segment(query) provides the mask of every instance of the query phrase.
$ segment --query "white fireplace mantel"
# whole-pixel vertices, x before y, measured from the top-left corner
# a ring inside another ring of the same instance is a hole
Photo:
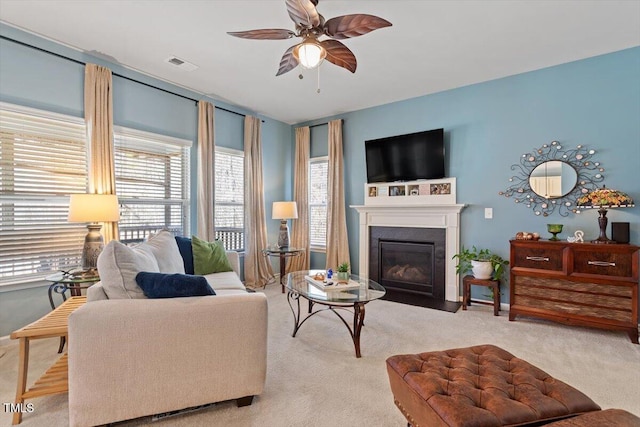
[[[372,206],[354,205],[350,206],[358,211],[360,217],[359,224],[359,275],[366,278],[369,274],[369,227],[407,227],[430,228],[443,228],[447,231],[445,237],[446,245],[445,300],[459,302],[459,279],[455,269],[456,263],[452,258],[459,250],[460,237],[459,233],[460,213],[466,205],[461,204],[410,206],[399,204],[386,206]]]

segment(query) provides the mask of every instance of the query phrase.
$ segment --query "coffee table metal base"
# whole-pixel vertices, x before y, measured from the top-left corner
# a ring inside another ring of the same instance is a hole
[[[358,302],[339,304],[328,302],[314,301],[308,300],[308,314],[305,318],[301,320],[300,298],[305,297],[294,291],[289,290],[287,297],[294,319],[294,327],[292,337],[295,337],[301,326],[310,318],[316,314],[328,310],[334,313],[343,323],[348,329],[354,344],[357,359],[361,357],[360,342],[361,331],[364,324],[365,310],[365,306],[366,302]],[[353,324],[352,327],[342,315],[336,311],[338,309],[346,310],[353,309]],[[313,306],[316,304],[323,305],[327,307],[313,311]],[[296,308],[295,310],[292,301],[296,301]]]

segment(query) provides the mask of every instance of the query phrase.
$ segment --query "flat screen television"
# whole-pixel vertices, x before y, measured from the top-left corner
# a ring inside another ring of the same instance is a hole
[[[367,183],[405,181],[411,181],[425,179],[437,179],[445,177],[445,165],[444,132],[442,128],[432,130],[365,141]]]

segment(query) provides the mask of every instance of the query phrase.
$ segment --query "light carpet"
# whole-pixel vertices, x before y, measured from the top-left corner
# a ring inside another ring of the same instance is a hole
[[[333,427],[350,426],[406,426],[405,420],[393,403],[386,372],[385,359],[392,355],[455,348],[481,344],[494,344],[528,361],[582,391],[603,408],[621,408],[640,416],[640,346],[632,344],[625,333],[566,326],[544,321],[528,319],[509,322],[505,311],[498,317],[492,316],[492,307],[475,305],[468,310],[451,313],[379,300],[368,303],[361,340],[362,358],[356,359],[350,336],[344,325],[333,313],[327,312],[316,315],[302,326],[296,337],[292,339],[293,317],[286,299],[279,286],[272,285],[265,290],[269,303],[268,369],[265,390],[249,407],[237,408],[234,402],[224,402],[198,411],[152,422],[149,417],[117,424],[124,426],[154,425],[159,426],[266,427],[311,426]],[[33,400],[35,411],[24,415],[22,426],[68,426],[67,393]],[[13,343],[0,349],[7,352],[0,360],[0,402],[13,402],[17,376],[17,344]],[[57,358],[58,339],[35,340],[31,352],[30,382],[34,380]],[[0,425],[11,425],[11,415],[4,412],[4,405],[0,410]],[[214,359],[211,368],[216,369]]]

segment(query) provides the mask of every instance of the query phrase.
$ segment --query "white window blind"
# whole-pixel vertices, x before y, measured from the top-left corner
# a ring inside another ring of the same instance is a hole
[[[244,250],[244,152],[217,146],[215,154],[215,232],[216,238],[222,241],[226,250]]]
[[[84,237],[87,231],[85,225],[67,222],[69,193],[85,193],[87,188],[87,160],[85,123],[83,119],[8,104],[0,102],[0,284],[22,283],[39,279],[54,271],[65,270],[79,266]]]
[[[328,157],[312,158],[309,164],[309,219],[310,223],[309,232],[310,246],[317,248],[326,248],[327,210],[327,193],[328,171]]]
[[[119,224],[120,240],[124,243],[133,243],[142,241],[150,234],[165,228],[177,235],[189,235],[189,156],[191,141],[119,127],[114,130],[114,149],[116,184],[116,189],[121,207],[121,218]]]

